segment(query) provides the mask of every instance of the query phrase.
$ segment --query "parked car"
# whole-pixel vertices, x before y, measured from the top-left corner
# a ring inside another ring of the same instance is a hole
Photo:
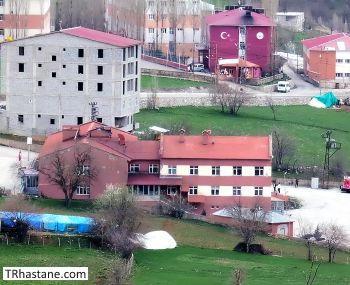
[[[205,71],[204,64],[196,63],[195,64],[191,64],[187,67],[189,67],[189,71],[196,72],[203,72]]]
[[[284,93],[290,92],[290,85],[288,81],[279,81],[277,85],[277,91],[280,92],[286,92]]]

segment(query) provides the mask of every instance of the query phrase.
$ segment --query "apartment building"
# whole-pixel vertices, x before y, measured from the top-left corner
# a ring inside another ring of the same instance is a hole
[[[12,0],[0,0],[0,41],[17,39],[50,32],[50,0],[28,0],[24,1]]]
[[[141,54],[139,41],[80,27],[76,27],[59,31],[3,43],[1,45],[1,94],[6,96],[6,111],[0,115],[7,118],[1,120],[0,131],[21,135],[47,135],[62,129],[62,125],[78,125],[91,120],[91,108],[90,103],[95,102],[98,109],[95,120],[127,130],[132,130],[134,123],[134,114],[139,111],[140,73],[139,59]]]

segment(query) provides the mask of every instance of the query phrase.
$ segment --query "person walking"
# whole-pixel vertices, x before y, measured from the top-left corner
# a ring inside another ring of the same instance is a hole
[[[298,188],[298,185],[299,181],[297,177],[295,180],[295,188]]]

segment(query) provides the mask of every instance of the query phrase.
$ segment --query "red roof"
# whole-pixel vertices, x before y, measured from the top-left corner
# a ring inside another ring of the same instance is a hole
[[[161,137],[161,157],[171,159],[246,159],[267,160],[271,159],[270,138],[269,136],[209,136],[208,144],[202,144],[204,136],[184,136],[184,142],[181,142],[180,136],[168,136],[166,135]]]
[[[248,15],[246,10],[234,9],[236,10],[230,10],[215,14],[209,15],[206,17],[206,21],[209,26],[239,26],[243,25],[248,26],[274,26],[275,24],[271,18],[264,15],[253,12],[250,12],[250,16]]]
[[[345,37],[349,38],[349,35],[345,33],[335,33],[337,34],[333,34],[319,37],[308,39],[302,41],[303,45],[308,49],[314,48],[315,47],[320,46],[338,39]]]
[[[126,47],[137,45],[141,44],[141,42],[136,40],[116,35],[99,31],[82,27],[73,27],[75,28],[64,29],[60,31],[60,32],[74,36],[91,40],[123,48]]]

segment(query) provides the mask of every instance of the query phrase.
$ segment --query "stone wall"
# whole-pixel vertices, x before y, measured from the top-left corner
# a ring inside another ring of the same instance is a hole
[[[28,144],[27,146],[26,142],[9,139],[0,137],[0,145],[8,146],[11,147],[19,149],[26,150],[28,149]],[[32,144],[30,147],[31,151],[39,153],[42,147],[42,145],[36,144]]]

